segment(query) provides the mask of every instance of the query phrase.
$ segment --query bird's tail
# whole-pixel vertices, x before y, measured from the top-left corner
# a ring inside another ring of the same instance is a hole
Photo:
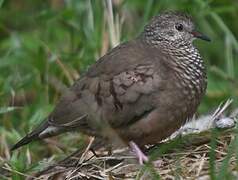
[[[43,121],[43,123],[41,124],[35,129],[30,133],[28,134],[24,137],[18,142],[14,145],[12,146],[10,150],[12,151],[17,149],[18,148],[31,142],[31,141],[40,139],[40,134],[44,131],[49,127],[49,125],[47,121]]]
[[[82,126],[84,125],[82,119],[87,117],[87,115],[85,115],[71,122],[64,124],[60,126],[52,125],[50,125],[48,119],[47,119],[44,121],[36,128],[30,133],[28,134],[13,146],[11,147],[11,151],[12,151],[35,140],[43,139],[45,138],[54,136],[64,132],[72,131],[77,129],[77,127]]]

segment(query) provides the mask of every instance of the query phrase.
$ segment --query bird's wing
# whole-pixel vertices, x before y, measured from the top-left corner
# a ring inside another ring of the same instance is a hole
[[[107,81],[101,81],[99,84],[100,88],[100,92],[97,92],[97,98],[98,104],[103,108],[103,114],[102,118],[107,120],[113,128],[118,128],[130,125],[141,119],[144,115],[145,116],[155,109],[158,99],[158,92],[163,90],[165,88],[166,80],[161,77],[156,71],[154,64],[138,64],[137,66],[131,69],[122,72],[114,76],[111,80]]]
[[[106,120],[112,127],[119,128],[137,121],[151,111],[154,107],[153,103],[155,100],[154,92],[162,89],[166,78],[162,77],[165,71],[164,66],[159,67],[160,71],[158,74],[157,70],[160,65],[160,57],[157,51],[152,51],[146,46],[136,40],[126,43],[125,43],[111,50],[111,51],[101,58],[92,66],[89,69],[60,99],[54,110],[44,122],[42,122],[42,125],[36,128],[12,148],[15,149],[35,139],[43,138],[56,135],[69,130],[77,128],[80,131],[92,135],[96,135],[97,131],[95,128],[95,119],[102,121]]]
[[[129,124],[140,119],[143,116],[152,111],[155,106],[155,92],[162,91],[165,86],[167,77],[163,77],[164,71],[167,71],[166,66],[161,66],[162,61],[160,60],[159,53],[154,51],[152,52],[146,47],[135,41],[122,44],[104,56],[95,64],[89,68],[85,75],[72,86],[69,90],[61,99],[55,109],[50,116],[49,123],[54,126],[77,126],[85,129],[90,128],[95,124],[93,119],[91,123],[86,120],[96,118],[100,121],[105,120],[113,127],[117,127]]]

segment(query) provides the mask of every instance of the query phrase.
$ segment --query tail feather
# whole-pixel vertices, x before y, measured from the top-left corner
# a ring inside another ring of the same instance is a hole
[[[41,125],[32,131],[32,132],[28,134],[18,142],[14,145],[12,146],[10,150],[12,151],[18,149],[18,148],[31,142],[34,140],[36,140],[40,139],[39,135],[49,126],[47,121],[45,121],[41,124],[39,124]]]
[[[73,121],[62,125],[60,126],[53,125],[52,122],[48,121],[48,119],[47,119],[35,129],[32,132],[28,134],[18,142],[14,145],[11,147],[11,151],[12,151],[35,140],[43,139],[45,138],[54,136],[64,132],[73,131],[79,129],[77,128],[84,125],[85,127],[86,125],[83,120],[83,119],[87,117],[87,115],[83,115],[85,116],[80,117]]]

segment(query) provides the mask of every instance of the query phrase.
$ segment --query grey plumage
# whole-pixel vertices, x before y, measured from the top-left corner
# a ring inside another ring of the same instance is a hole
[[[195,31],[193,22],[189,16],[180,13],[168,12],[157,16],[152,19],[140,36],[133,40],[121,44],[102,57],[93,65],[88,70],[61,98],[54,110],[43,124],[16,144],[12,149],[15,149],[33,140],[52,136],[67,131],[76,130],[94,136],[105,138],[105,134],[104,126],[109,125],[119,136],[126,143],[133,141],[140,145],[155,143],[169,136],[189,119],[195,112],[206,89],[206,76],[204,64],[197,49],[193,46],[192,41],[196,38],[207,40],[209,39],[200,33]]]

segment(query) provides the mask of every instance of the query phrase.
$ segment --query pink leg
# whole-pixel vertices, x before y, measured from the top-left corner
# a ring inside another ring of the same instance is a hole
[[[157,160],[153,162],[153,164],[155,168],[159,168],[163,166],[164,165],[164,161],[162,160]]]
[[[148,158],[141,150],[138,146],[137,144],[132,141],[130,141],[129,144],[132,150],[135,154],[139,161],[139,164],[142,165],[145,163],[143,162],[148,162]]]

